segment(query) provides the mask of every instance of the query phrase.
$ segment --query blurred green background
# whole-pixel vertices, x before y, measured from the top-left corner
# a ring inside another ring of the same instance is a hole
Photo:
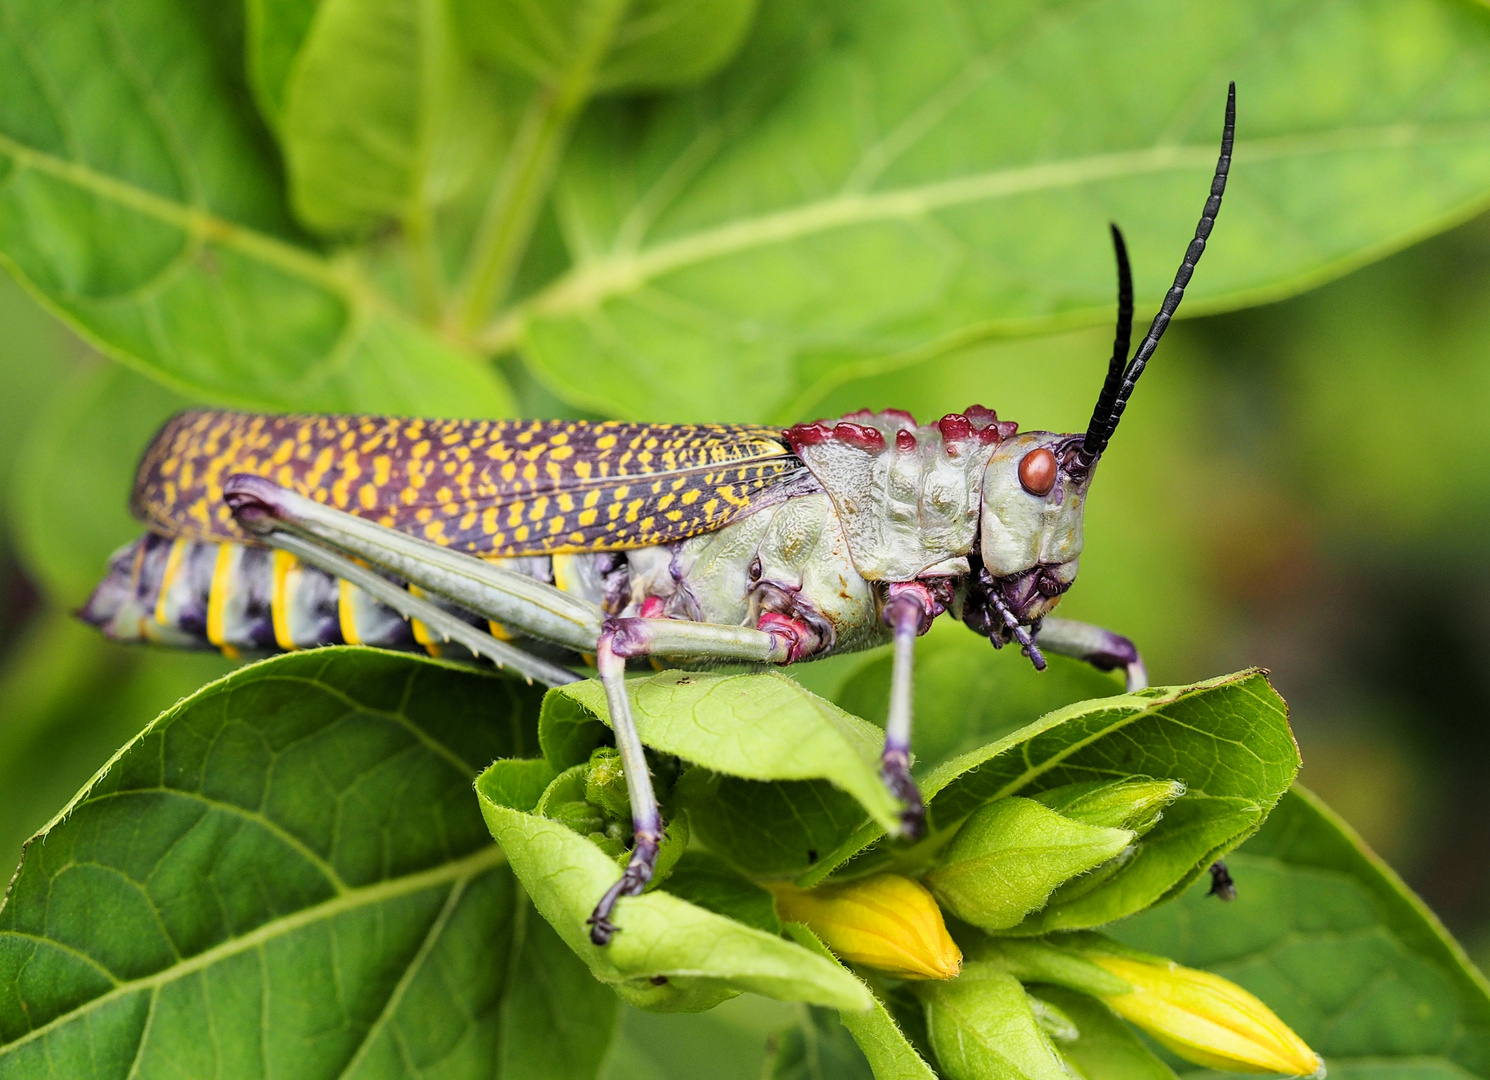
[[[1156,682],[1181,682],[1249,665],[1265,666],[1290,704],[1305,763],[1302,778],[1345,816],[1415,887],[1484,964],[1490,954],[1490,579],[1486,559],[1490,497],[1490,217],[1483,217],[1302,296],[1275,305],[1177,323],[1137,395],[1094,486],[1081,574],[1061,613],[1118,628],[1141,643]],[[134,457],[173,396],[93,354],[7,279],[0,279],[0,455],[7,523],[0,550],[0,852],[13,864],[24,838],[47,821],[123,742],[156,713],[229,667],[220,657],[113,646],[71,617],[111,548],[134,533],[124,507]],[[983,346],[881,377],[851,381],[834,391],[822,412],[897,405],[929,417],[979,401],[1028,428],[1081,429],[1089,413],[1108,349],[1107,331],[1095,330]],[[87,401],[140,397],[137,441],[101,449],[110,476],[53,476],[58,441],[112,437],[87,425]],[[24,511],[29,500],[55,498],[79,505],[75,529],[56,535]],[[968,636],[971,662],[1018,663]],[[524,406],[548,414],[561,406],[529,385]]]

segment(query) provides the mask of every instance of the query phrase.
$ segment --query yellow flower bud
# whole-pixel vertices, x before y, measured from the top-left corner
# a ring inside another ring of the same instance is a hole
[[[1177,1055],[1203,1067],[1224,1071],[1308,1076],[1319,1072],[1323,1063],[1317,1054],[1261,1001],[1232,982],[1209,972],[1186,968],[1169,961],[1147,960],[1083,950],[1085,957],[1132,986],[1129,992],[1102,997],[1117,1014],[1144,1030]]]
[[[948,933],[941,912],[931,894],[914,879],[887,873],[840,885],[824,885],[806,891],[781,882],[768,885],[774,895],[777,913],[783,921],[804,923],[841,958],[906,979],[953,979],[961,969],[963,955]]]

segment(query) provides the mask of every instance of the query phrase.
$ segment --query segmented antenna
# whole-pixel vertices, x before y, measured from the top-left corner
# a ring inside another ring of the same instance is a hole
[[[1137,352],[1127,367],[1116,396],[1112,403],[1109,417],[1093,452],[1091,448],[1091,431],[1083,444],[1083,456],[1091,452],[1093,460],[1103,452],[1115,431],[1136,383],[1183,298],[1184,291],[1203,252],[1221,204],[1231,161],[1235,121],[1235,85],[1232,81],[1229,88],[1220,153],[1210,192],[1195,233],[1172,285]]]
[[[1110,226],[1118,272],[1118,315],[1112,356],[1107,374],[1084,439],[1080,455],[1086,465],[1090,466],[1098,455],[1109,415],[1117,396],[1128,360],[1134,311],[1134,301],[1131,269],[1124,238],[1118,226],[1114,222]]]

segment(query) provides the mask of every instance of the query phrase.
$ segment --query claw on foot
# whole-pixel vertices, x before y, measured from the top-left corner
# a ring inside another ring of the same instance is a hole
[[[610,920],[619,897],[639,896],[653,877],[659,848],[658,838],[650,834],[641,833],[636,836],[635,844],[629,861],[619,880],[605,893],[586,922],[590,927],[590,940],[597,946],[606,946],[619,928]]]
[[[886,750],[882,757],[881,775],[889,791],[905,804],[900,816],[900,834],[908,840],[918,839],[925,832],[925,808],[919,789],[910,773],[908,752],[902,750]]]

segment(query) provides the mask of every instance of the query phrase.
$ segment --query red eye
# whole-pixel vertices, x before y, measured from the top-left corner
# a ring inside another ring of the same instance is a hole
[[[1019,465],[1018,473],[1021,484],[1028,493],[1042,497],[1050,493],[1056,481],[1058,470],[1058,465],[1054,454],[1048,449],[1041,447],[1031,451],[1024,456]]]

